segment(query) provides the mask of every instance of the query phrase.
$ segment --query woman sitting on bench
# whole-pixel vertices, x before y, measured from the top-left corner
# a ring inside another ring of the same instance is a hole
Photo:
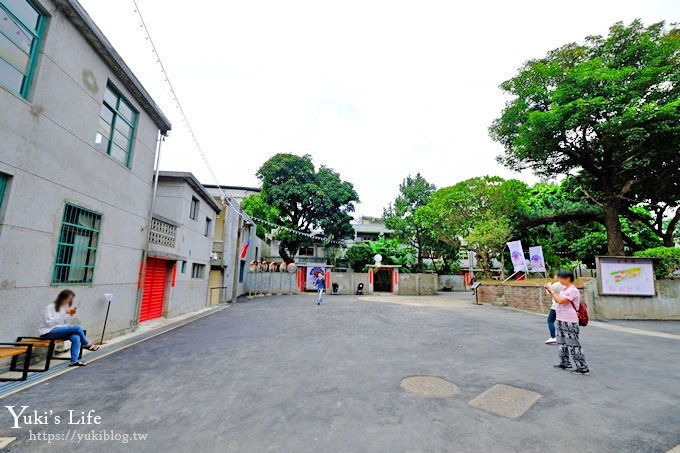
[[[85,349],[93,351],[99,350],[99,346],[93,344],[86,338],[82,328],[78,325],[69,325],[78,308],[71,305],[76,294],[72,291],[67,289],[60,292],[55,301],[44,308],[38,330],[41,338],[52,340],[71,340],[71,360],[68,366],[86,366],[88,362],[80,361],[79,359],[81,343]]]

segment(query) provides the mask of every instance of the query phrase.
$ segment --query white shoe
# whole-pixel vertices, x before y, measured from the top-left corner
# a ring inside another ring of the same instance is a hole
[[[554,338],[550,338],[544,342],[546,343],[544,344],[556,344],[556,339]]]

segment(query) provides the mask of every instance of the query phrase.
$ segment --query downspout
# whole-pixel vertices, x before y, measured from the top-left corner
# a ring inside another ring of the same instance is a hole
[[[141,260],[137,294],[135,305],[134,315],[132,323],[132,329],[135,330],[139,327],[139,318],[145,277],[147,256],[149,255],[150,238],[156,199],[159,174],[159,164],[160,160],[162,143],[165,139],[165,135],[159,131],[159,135],[157,141],[152,195],[146,238]]]
[[[238,295],[238,289],[240,269],[240,259],[242,234],[242,227],[241,227],[243,220],[242,214],[239,212],[240,215],[237,218],[237,234],[235,251],[234,262],[233,280],[232,293],[232,297],[231,301],[236,302]],[[230,206],[234,209],[233,205]]]

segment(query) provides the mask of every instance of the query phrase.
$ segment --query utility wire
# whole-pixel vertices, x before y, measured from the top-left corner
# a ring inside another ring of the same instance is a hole
[[[135,12],[141,22],[140,26],[143,30],[152,48],[154,54],[164,76],[164,80],[168,86],[180,115],[203,162],[215,182],[215,185],[222,195],[223,199],[228,201],[227,206],[234,210],[238,215],[243,216],[248,214],[238,211],[232,204],[231,199],[220,185],[217,176],[209,162],[207,157],[200,144],[197,137],[179,100],[179,97],[173,86],[148,28],[136,0],[132,0],[135,8]],[[295,234],[317,239],[327,243],[341,244],[341,242],[327,239],[322,236],[315,236],[305,232],[278,225],[268,221],[250,216],[247,216],[255,220],[289,231]]]

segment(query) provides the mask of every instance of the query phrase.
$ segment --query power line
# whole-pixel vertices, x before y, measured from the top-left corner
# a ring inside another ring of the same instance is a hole
[[[197,137],[179,100],[179,98],[172,84],[158,52],[136,0],[132,0],[135,8],[135,12],[139,18],[141,23],[140,27],[142,28],[152,48],[152,52],[156,55],[156,61],[159,65],[164,76],[164,80],[167,84],[180,115],[202,160],[203,163],[210,173],[214,181],[217,188],[221,193],[224,200],[230,200],[230,198],[220,185],[217,176],[209,162],[205,153],[199,142]],[[268,221],[251,216],[247,216],[251,218],[278,228],[284,229],[297,235],[318,239],[328,243],[332,243],[340,245],[342,242],[329,239],[322,236],[315,236],[305,232],[287,227],[281,226]],[[240,216],[248,215],[235,209],[230,201],[226,204]]]

